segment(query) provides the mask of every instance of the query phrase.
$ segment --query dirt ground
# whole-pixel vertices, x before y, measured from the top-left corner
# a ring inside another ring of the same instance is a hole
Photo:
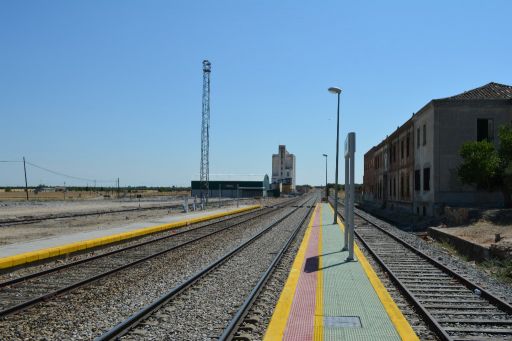
[[[495,234],[500,234],[502,239],[497,243],[512,242],[512,226],[503,226],[491,225],[487,223],[483,222],[484,223],[478,223],[467,226],[461,227],[441,228],[442,231],[476,243],[488,247],[492,244],[495,244]]]
[[[139,207],[139,200],[135,198],[133,199],[105,199],[101,198],[96,200],[38,201],[0,201],[0,219],[11,219],[25,217],[34,217],[63,214],[98,212],[112,211]],[[178,198],[174,197],[168,197],[146,198],[140,200],[141,207],[166,206],[183,202],[183,198]]]
[[[31,224],[15,225],[0,227],[0,246],[19,242],[23,242],[55,236],[75,233],[87,231],[101,230],[131,223],[144,222],[151,219],[177,213],[180,211],[156,210],[144,210],[142,211],[115,213],[80,217],[45,220]]]
[[[107,191],[69,191],[41,192],[37,193],[30,189],[29,190],[29,200],[34,201],[73,200],[86,200],[91,199],[96,200],[106,198],[117,198],[117,191],[113,190]],[[133,190],[128,193],[123,189],[120,194],[120,198],[124,198],[128,199],[135,198],[139,195],[143,198],[168,197],[183,196],[187,195],[191,192],[187,191],[159,192],[155,190]],[[26,193],[22,190],[18,190],[7,192],[3,189],[0,189],[0,202],[13,201],[25,201],[26,197]]]
[[[490,248],[491,244],[512,243],[512,210],[508,209],[494,209],[490,210],[474,211],[468,222],[460,226],[448,227],[440,226],[442,231]],[[501,239],[499,242],[495,242],[495,235],[500,233]]]

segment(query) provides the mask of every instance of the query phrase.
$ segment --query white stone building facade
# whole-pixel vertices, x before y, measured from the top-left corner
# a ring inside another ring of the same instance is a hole
[[[272,177],[271,181],[273,185],[277,185],[284,189],[291,191],[295,191],[296,183],[296,160],[295,155],[288,152],[285,145],[279,145],[278,154],[272,154]]]

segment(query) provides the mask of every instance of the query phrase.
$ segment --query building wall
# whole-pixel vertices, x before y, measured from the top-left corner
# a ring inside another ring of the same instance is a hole
[[[412,212],[413,202],[413,197],[412,178],[414,166],[414,133],[412,120],[409,120],[377,146],[373,148],[365,154],[365,172],[363,178],[364,189],[363,200],[371,202],[382,207]]]
[[[492,129],[484,131],[492,132],[494,146],[499,146],[498,130],[500,126],[512,123],[512,100],[484,99],[456,99],[448,98],[431,101],[409,120],[378,145],[364,155],[363,200],[386,208],[397,208],[409,210],[418,215],[435,215],[441,213],[445,206],[485,206],[494,207],[503,205],[502,195],[498,192],[492,193],[477,190],[474,186],[464,185],[459,181],[458,168],[462,160],[459,154],[461,146],[467,141],[477,141],[477,119],[492,120]],[[402,158],[402,141],[407,141],[408,134],[412,138],[409,157]],[[416,171],[419,171],[419,186],[416,190]],[[410,187],[410,194],[405,190]]]
[[[503,204],[501,193],[490,193],[486,191],[478,191],[472,186],[462,184],[458,177],[457,169],[462,160],[459,154],[461,146],[464,142],[477,140],[477,119],[493,119],[493,142],[497,148],[499,144],[498,132],[500,125],[512,123],[512,102],[505,100],[490,100],[484,101],[470,100],[462,101],[435,101],[435,112],[438,130],[436,156],[437,173],[434,179],[436,189],[434,202],[451,206],[462,205],[496,206],[496,203]]]
[[[434,131],[437,128],[434,121],[434,106],[431,102],[413,117],[415,142],[414,140],[414,172],[419,171],[419,190],[414,185],[414,195],[413,212],[420,215],[433,215],[434,206],[435,188],[432,180],[436,174],[434,160],[434,148],[435,144]],[[430,190],[425,190],[425,168],[430,170],[429,184]],[[413,172],[414,184],[416,177]]]
[[[215,180],[209,182],[209,197],[229,197],[233,198],[240,197],[259,197],[266,196],[269,187],[267,174],[262,181],[248,181],[244,180],[240,181],[233,180],[219,181]],[[201,196],[201,192],[200,181],[193,180],[191,183],[191,195],[199,197]]]
[[[272,154],[272,183],[282,183],[289,184],[291,191],[295,191],[296,181],[296,162],[295,155],[291,154],[286,151],[285,145],[279,145],[279,154]]]

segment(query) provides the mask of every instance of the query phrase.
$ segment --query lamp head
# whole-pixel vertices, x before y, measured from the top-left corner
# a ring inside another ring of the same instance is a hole
[[[331,87],[327,90],[330,92],[334,94],[340,94],[342,91],[342,89],[337,87]]]
[[[325,157],[329,156],[327,154],[323,154],[324,158]]]

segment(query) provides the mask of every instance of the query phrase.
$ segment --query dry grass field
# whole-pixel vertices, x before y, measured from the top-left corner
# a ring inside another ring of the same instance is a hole
[[[29,189],[29,200],[43,201],[66,200],[82,200],[104,198],[117,198],[117,191],[76,191],[42,192],[36,193]],[[121,190],[120,194],[120,198],[137,198],[138,194],[142,196],[142,198],[161,197],[184,196],[189,194],[189,191],[175,191],[161,192],[154,190],[149,190],[137,191],[133,190],[129,192]],[[0,201],[19,201],[26,200],[26,195],[24,191],[12,191],[10,192],[0,191]]]

